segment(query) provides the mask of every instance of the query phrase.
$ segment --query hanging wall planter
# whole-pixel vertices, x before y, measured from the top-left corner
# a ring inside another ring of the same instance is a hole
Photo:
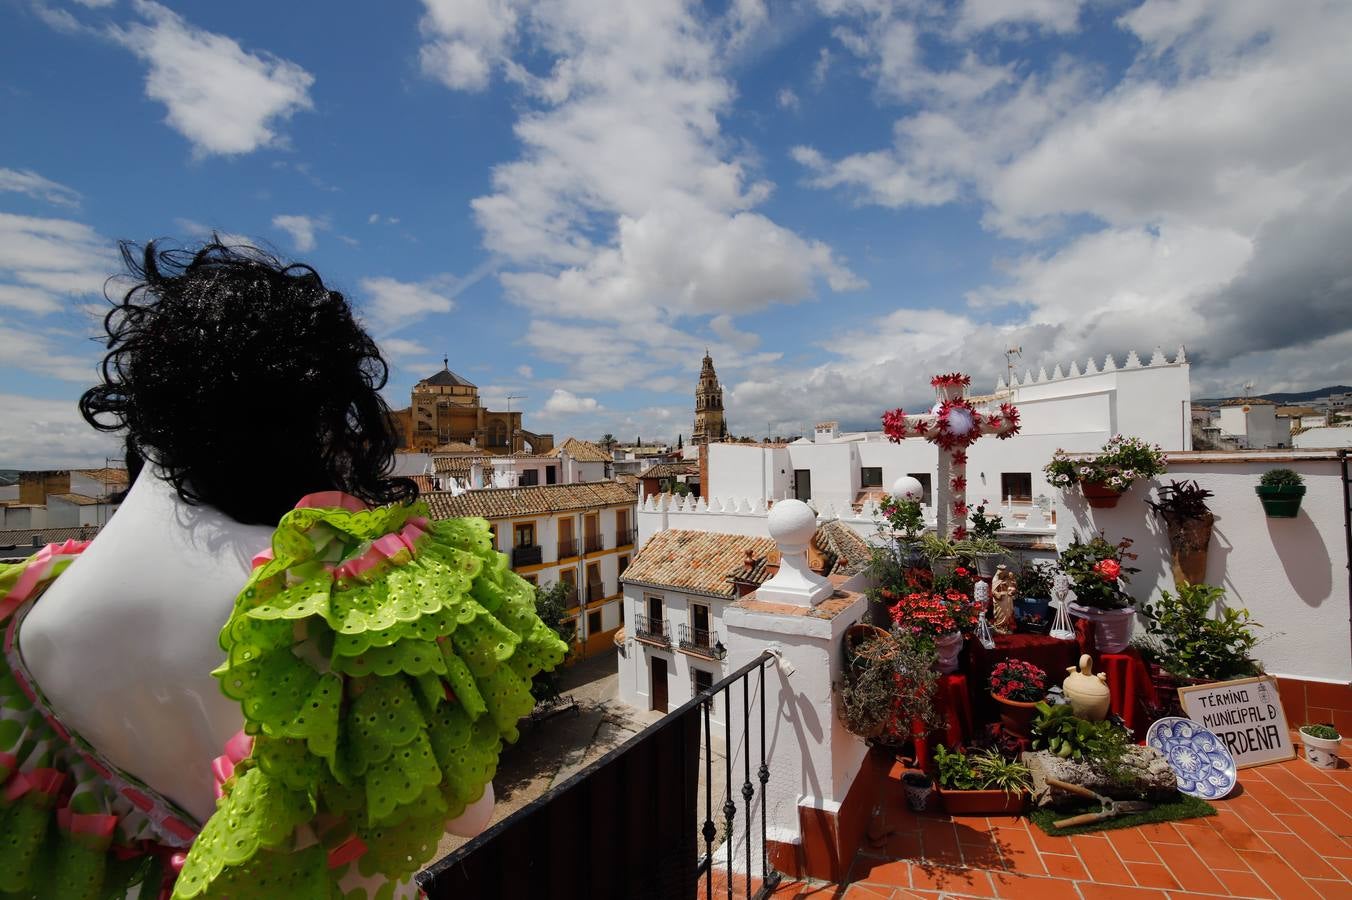
[[[1273,469],[1263,475],[1259,485],[1254,488],[1268,518],[1293,518],[1297,516],[1306,488],[1300,475],[1290,469]]]
[[[1206,579],[1208,551],[1214,524],[1214,516],[1205,502],[1214,493],[1203,488],[1195,481],[1172,481],[1169,485],[1159,488],[1159,501],[1146,501],[1165,521],[1170,546],[1172,570],[1176,586],[1204,583]]]
[[[1100,482],[1085,482],[1081,484],[1081,489],[1087,503],[1091,508],[1100,509],[1115,508],[1123,492],[1110,487]]]

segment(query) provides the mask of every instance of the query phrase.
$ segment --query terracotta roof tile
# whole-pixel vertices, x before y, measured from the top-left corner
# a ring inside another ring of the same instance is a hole
[[[436,487],[431,476],[423,474],[414,474],[407,477],[414,481],[418,488],[420,494],[424,494],[436,490]]]
[[[106,485],[124,487],[129,484],[128,470],[122,468],[102,468],[86,470],[76,470],[74,474],[82,475],[97,480]]]
[[[478,516],[489,519],[511,518],[528,515],[544,515],[561,512],[636,503],[637,497],[633,487],[615,481],[560,485],[550,485],[472,490],[456,495],[442,491],[430,492],[422,498],[427,502],[434,518],[441,519],[469,516]]]
[[[669,529],[653,536],[643,547],[622,575],[621,581],[696,592],[731,598],[737,594],[731,580],[734,575],[740,583],[759,583],[765,579],[764,565],[758,566],[759,576],[748,576],[746,563],[749,557],[755,563],[762,563],[776,548],[774,541],[768,538],[675,529]]]
[[[49,495],[48,499],[55,498],[81,506],[99,505],[108,502],[107,498],[97,498],[75,493],[55,493]]]
[[[698,462],[676,462],[674,463],[657,463],[640,473],[640,478],[666,478],[682,476],[695,475],[699,473]]]
[[[71,527],[6,530],[0,530],[0,548],[15,548],[29,551],[33,550],[33,538],[37,537],[40,547],[50,543],[58,543],[67,540],[90,540],[100,531],[100,526],[88,525]]]
[[[556,447],[547,454],[552,457],[557,457],[561,452],[565,451],[576,460],[580,462],[609,462],[613,460],[612,455],[594,443],[569,437],[560,445]]]

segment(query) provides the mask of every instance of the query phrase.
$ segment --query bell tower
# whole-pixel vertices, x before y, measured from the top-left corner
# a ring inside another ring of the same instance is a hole
[[[695,411],[694,426],[691,443],[696,445],[722,441],[727,435],[725,422],[722,389],[718,381],[711,357],[706,349],[699,380],[695,395]]]

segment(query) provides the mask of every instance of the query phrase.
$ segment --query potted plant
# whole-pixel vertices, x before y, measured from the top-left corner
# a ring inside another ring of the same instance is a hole
[[[1181,587],[1185,583],[1199,583],[1206,580],[1206,563],[1215,517],[1205,501],[1214,493],[1200,487],[1196,481],[1171,481],[1169,485],[1160,488],[1158,501],[1146,500],[1147,504],[1165,520],[1170,545],[1172,569],[1176,586]]]
[[[1306,760],[1315,767],[1332,769],[1337,768],[1341,737],[1336,727],[1330,724],[1306,724],[1299,729],[1305,750]]]
[[[1224,605],[1225,591],[1220,587],[1185,582],[1175,594],[1162,590],[1159,600],[1144,604],[1141,610],[1155,664],[1165,677],[1155,677],[1163,702],[1170,707],[1176,704],[1178,683],[1193,684],[1229,680],[1259,674],[1262,667],[1251,657],[1258,640],[1250,629],[1262,626],[1252,621],[1246,609],[1232,609]]]
[[[1035,665],[1023,660],[1011,659],[999,662],[992,668],[988,681],[988,688],[993,699],[1000,708],[1001,722],[1005,730],[1021,738],[1030,738],[1030,726],[1038,703],[1045,699],[1047,692],[1047,673]]]
[[[975,600],[969,580],[960,576],[952,577],[935,576],[928,587],[917,581],[913,589],[899,598],[890,611],[896,630],[933,643],[938,654],[938,668],[941,673],[955,672],[959,664],[958,658],[963,642],[963,634],[976,628],[983,605]]]
[[[1278,468],[1270,470],[1264,474],[1255,489],[1267,517],[1294,518],[1298,513],[1302,497],[1306,491],[1302,476],[1291,469]]]
[[[921,546],[923,554],[929,561],[932,572],[936,575],[948,575],[953,572],[958,562],[959,551],[955,542],[945,537],[932,533],[926,533],[921,538]]]
[[[1024,562],[1016,576],[1016,589],[1015,612],[1019,627],[1026,631],[1045,634],[1049,630],[1052,618],[1050,608],[1054,569],[1050,564]]]
[[[999,562],[1004,553],[1004,549],[997,539],[997,535],[1004,525],[1002,517],[992,514],[986,514],[984,501],[970,513],[971,528],[968,537],[958,543],[959,554],[971,559],[979,575],[984,578],[993,577]]]
[[[1129,576],[1140,570],[1124,563],[1137,558],[1129,549],[1133,542],[1127,537],[1113,545],[1101,532],[1087,542],[1082,542],[1078,533],[1059,555],[1059,566],[1070,580],[1076,601],[1068,606],[1071,615],[1092,621],[1095,628],[1095,643],[1099,652],[1119,653],[1130,643],[1135,617],[1134,599],[1122,589]]]
[[[1137,478],[1151,478],[1164,473],[1167,469],[1166,459],[1159,445],[1118,434],[1109,439],[1099,453],[1074,459],[1062,449],[1058,449],[1043,470],[1049,483],[1066,491],[1078,484],[1089,506],[1096,508],[1111,508],[1116,506],[1119,499]]]
[[[1111,768],[1121,760],[1130,743],[1128,734],[1109,720],[1093,721],[1077,717],[1070,705],[1051,706],[1045,702],[1037,704],[1032,726],[1032,745],[1035,750],[1044,750],[1058,758],[1092,762],[1105,769]]]
[[[933,701],[938,678],[934,645],[908,634],[883,632],[872,636],[858,655],[856,664],[846,669],[843,683],[838,686],[839,714],[847,730],[863,738],[885,740],[889,745],[905,740],[912,732],[912,724],[918,722],[928,725],[939,724]]]
[[[847,671],[853,670],[863,663],[871,660],[880,654],[889,655],[895,652],[895,644],[889,640],[890,635],[887,630],[870,624],[859,622],[848,627],[842,636],[842,644]]]
[[[889,494],[884,496],[879,505],[879,511],[886,521],[891,530],[891,536],[895,540],[900,563],[904,566],[916,566],[924,555],[920,542],[925,526],[921,504],[916,500],[896,499]]]
[[[950,751],[942,744],[935,749],[938,791],[948,815],[1018,815],[1024,812],[1032,782],[1031,774],[1026,766],[1006,759],[996,751],[989,749],[966,754],[959,750]]]

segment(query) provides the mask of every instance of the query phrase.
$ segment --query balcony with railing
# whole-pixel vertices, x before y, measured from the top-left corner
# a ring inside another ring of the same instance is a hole
[[[705,658],[721,660],[726,656],[726,649],[718,638],[717,634],[710,630],[700,629],[684,624],[678,625],[679,649]]]
[[[604,548],[604,540],[602,535],[598,533],[594,535],[588,535],[585,539],[585,549],[587,553],[601,552]]]
[[[642,614],[635,614],[635,633],[634,637],[638,640],[667,646],[671,644],[669,625],[665,619],[660,617],[652,617]]]
[[[575,584],[565,582],[565,589],[564,594],[566,605],[569,607],[577,606],[579,593],[578,588]]]
[[[539,565],[543,559],[542,549],[541,545],[518,545],[512,549],[511,555],[512,567],[517,568],[532,565]]]
[[[559,540],[557,550],[557,560],[562,560],[579,556],[579,541],[575,538]]]
[[[637,528],[628,528],[617,531],[616,547],[623,547],[632,545],[636,542]]]
[[[586,588],[586,602],[590,604],[604,600],[607,596],[603,584],[599,583],[589,583]]]

